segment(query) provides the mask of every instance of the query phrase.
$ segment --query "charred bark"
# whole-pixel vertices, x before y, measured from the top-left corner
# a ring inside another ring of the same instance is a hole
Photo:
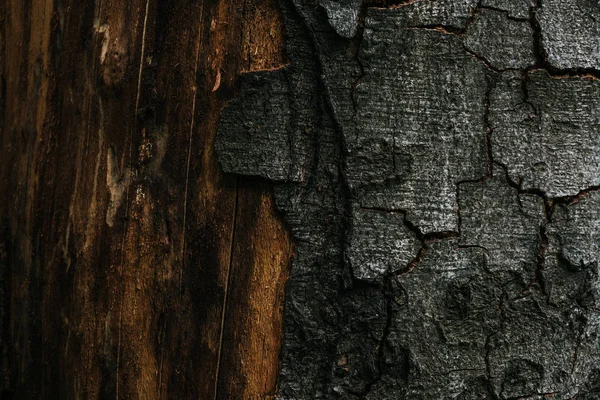
[[[220,162],[226,172],[267,178],[275,183],[275,199],[296,240],[297,250],[287,287],[280,395],[282,399],[342,398],[347,399],[572,399],[594,399],[600,391],[598,242],[600,157],[599,5],[591,1],[427,1],[386,2],[281,0],[289,65],[274,71],[243,75],[240,94],[222,111],[216,145]]]

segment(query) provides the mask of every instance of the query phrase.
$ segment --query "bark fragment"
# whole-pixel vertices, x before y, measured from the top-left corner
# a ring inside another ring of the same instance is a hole
[[[506,11],[509,17],[523,19],[528,19],[530,12],[531,8],[535,6],[535,0],[482,0],[482,6],[496,9]]]
[[[544,0],[537,16],[541,28],[543,47],[547,54],[548,61],[554,68],[569,69],[600,68],[600,5],[597,1],[589,0]]]
[[[299,172],[293,161],[298,150],[290,146],[288,133],[291,129],[290,101],[291,95],[287,82],[285,70],[270,72],[245,73],[241,87],[241,95],[229,104],[229,112],[223,115],[220,125],[220,139],[216,145],[216,150],[221,155],[219,160],[225,172],[235,172],[250,175],[263,176],[272,180],[298,180]]]
[[[404,215],[400,213],[390,213],[374,210],[359,209],[354,211],[352,219],[353,223],[350,243],[347,251],[348,261],[355,278],[370,281],[379,279],[387,273],[393,273],[406,267],[417,255],[421,247],[421,243],[416,236],[404,223]]]
[[[393,279],[394,313],[391,330],[386,345],[390,354],[406,354],[407,359],[404,363],[384,371],[384,378],[374,387],[369,399],[388,398],[421,398],[425,399],[454,398],[472,390],[476,390],[486,373],[485,349],[487,336],[499,327],[500,314],[497,308],[501,293],[500,288],[486,269],[487,255],[483,248],[460,248],[456,239],[433,243],[416,269]]]
[[[593,265],[597,265],[600,260],[600,192],[594,191],[574,204],[568,205],[558,205],[555,210],[551,227],[550,234],[555,235],[560,245],[561,253],[561,257],[575,269],[582,269]]]
[[[494,68],[498,70],[515,69],[524,69],[535,64],[533,37],[533,29],[528,21],[519,21],[508,18],[506,13],[493,10],[482,9],[474,18],[467,29],[467,34],[464,45],[472,52],[485,59]]]
[[[466,246],[476,246],[486,249],[489,259],[487,267],[492,272],[504,275],[512,279],[517,278],[522,282],[527,282],[534,274],[540,241],[539,232],[544,219],[544,206],[541,198],[529,195],[519,195],[516,189],[510,187],[502,176],[480,183],[476,182],[460,184],[459,192],[461,215],[461,231],[460,244]]]
[[[408,220],[425,233],[458,230],[456,187],[458,181],[479,179],[486,174],[484,106],[487,86],[485,66],[465,52],[460,39],[455,36],[431,30],[411,29],[409,6],[395,10],[369,10],[365,23],[365,35],[360,54],[364,67],[364,76],[356,87],[357,137],[346,137],[348,148],[348,179],[351,187],[356,188],[358,199],[363,206],[406,210]]]
[[[357,32],[359,20],[359,14],[362,4],[362,0],[321,0],[321,4],[327,12],[330,25],[334,28],[339,35],[346,38],[353,38]]]
[[[552,78],[544,69],[526,73],[524,82],[520,73],[506,72],[492,93],[490,111],[492,149],[494,160],[506,166],[512,180],[520,184],[522,188],[540,190],[552,197],[573,196],[588,187],[600,184],[600,99],[600,82],[594,79],[571,77],[560,79]]]
[[[547,333],[540,343],[554,349],[555,356],[543,358],[546,363],[553,363],[554,374],[549,374],[547,365],[544,391],[551,388],[568,398],[577,394],[576,398],[589,399],[596,397],[600,389],[598,361],[599,357],[598,344],[600,340],[600,319],[597,314],[600,307],[600,280],[598,266],[598,219],[600,215],[599,192],[592,191],[575,203],[568,204],[560,203],[553,207],[552,219],[547,226],[548,238],[543,274],[547,290],[547,305],[542,306],[541,310],[555,321],[558,329]],[[558,385],[559,379],[566,381],[563,389]]]
[[[419,0],[408,2],[404,7],[388,10],[392,13],[397,13],[405,16],[406,22],[410,25],[439,25],[450,26],[458,28],[466,28],[469,18],[476,9],[478,2],[477,0],[460,0],[456,1],[450,0]]]

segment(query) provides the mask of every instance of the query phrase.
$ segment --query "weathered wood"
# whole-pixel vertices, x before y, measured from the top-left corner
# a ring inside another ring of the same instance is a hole
[[[236,398],[255,398],[275,391],[281,331],[281,298],[291,249],[289,239],[271,205],[269,185],[249,185],[244,179],[222,175],[214,155],[213,142],[220,109],[235,95],[238,72],[278,67],[283,63],[282,26],[276,6],[270,0],[251,0],[235,3],[215,0],[206,2],[138,0],[131,2],[7,1],[2,4],[1,60],[3,120],[0,146],[2,289],[3,394],[20,398],[58,397],[63,398],[213,398],[225,392]],[[244,278],[252,276],[255,285],[241,290]],[[239,364],[252,364],[265,355],[262,364],[241,370]]]
[[[245,398],[257,398],[261,395],[274,394],[276,390],[274,383],[278,381],[280,359],[279,354],[282,339],[281,324],[283,314],[284,284],[287,280],[291,244],[288,232],[281,225],[275,212],[275,206],[268,187],[265,183],[252,180],[241,180],[238,195],[236,220],[231,260],[228,296],[231,300],[227,301],[223,318],[224,322],[217,399]]]

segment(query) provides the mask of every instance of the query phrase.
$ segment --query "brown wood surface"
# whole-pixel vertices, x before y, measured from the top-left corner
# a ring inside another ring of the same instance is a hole
[[[270,187],[265,182],[223,175],[217,163],[213,145],[219,110],[236,95],[239,72],[277,68],[284,64],[282,22],[273,0],[222,1],[150,0],[76,2],[71,0],[4,0],[0,5],[0,276],[2,280],[2,397],[27,398],[262,398],[276,391],[282,323],[283,290],[292,251],[290,238],[274,208]]]

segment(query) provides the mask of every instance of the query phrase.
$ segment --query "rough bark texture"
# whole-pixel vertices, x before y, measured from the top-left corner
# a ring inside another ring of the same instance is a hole
[[[294,235],[298,247],[287,287],[280,399],[342,398],[347,399],[592,399],[600,397],[600,281],[598,276],[600,109],[598,57],[600,6],[594,1],[517,0],[505,1],[352,1],[281,0],[289,65],[275,71],[244,75],[240,95],[222,111],[216,147],[225,172],[265,177],[275,182],[275,199]]]
[[[283,291],[291,251],[289,234],[275,212],[271,188],[265,181],[224,175],[218,166],[213,146],[219,112],[228,100],[236,96],[238,72],[277,68],[284,64],[282,22],[274,3],[268,0],[227,1],[149,0],[115,1],[7,0],[0,2],[0,177],[1,383],[1,398],[144,398],[259,398],[275,391],[278,372]]]

